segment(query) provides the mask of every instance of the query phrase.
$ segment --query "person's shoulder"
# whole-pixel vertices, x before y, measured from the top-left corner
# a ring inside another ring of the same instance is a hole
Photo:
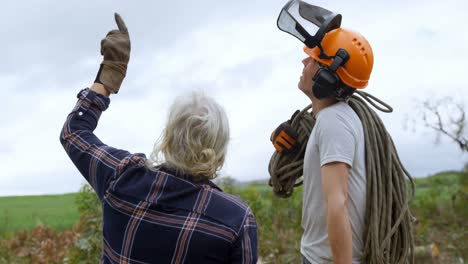
[[[350,107],[348,103],[339,101],[341,102],[337,102],[323,109],[319,112],[319,116],[327,117],[334,116],[338,116],[347,115],[354,112],[352,108]]]
[[[239,230],[248,216],[253,215],[249,206],[246,202],[239,197],[213,188],[211,194],[210,201],[204,213],[209,217],[213,218],[222,223],[229,226],[235,230]]]
[[[244,212],[245,212],[249,209],[249,205],[243,200],[238,196],[228,193],[215,189],[214,188],[212,193],[213,195],[212,199],[216,199],[221,203],[230,208]]]
[[[320,112],[320,118],[326,120],[331,120],[336,119],[345,123],[350,124],[358,122],[359,124],[360,120],[359,118],[355,112],[349,104],[345,102],[338,102],[328,107],[327,107]]]
[[[328,124],[333,123],[342,116],[343,116],[343,107],[339,102],[324,108],[322,109],[321,109],[317,115],[316,125],[321,126]]]
[[[127,156],[119,162],[119,163],[116,169],[118,174],[119,175],[130,169],[140,169],[145,167],[145,164],[147,159],[145,154],[143,153],[135,153]]]
[[[362,123],[361,121],[355,112],[347,103],[343,102],[339,102],[325,108],[320,111],[318,116],[316,125],[319,131],[326,134],[335,133],[341,132],[346,130],[351,132],[356,135],[360,134],[359,130],[362,130]]]

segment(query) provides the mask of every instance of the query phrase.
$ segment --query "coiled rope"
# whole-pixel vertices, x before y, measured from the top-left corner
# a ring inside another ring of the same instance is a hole
[[[360,97],[354,95],[349,99],[348,103],[361,120],[363,126],[365,141],[365,146],[367,189],[365,225],[365,243],[363,259],[364,263],[414,263],[414,244],[411,226],[413,219],[409,210],[408,204],[414,193],[414,183],[410,175],[401,163],[392,139],[378,115],[366,104],[364,100],[379,110],[385,112],[393,112],[392,108],[377,98],[367,93],[360,91],[355,91]],[[303,174],[304,155],[309,136],[315,124],[315,120],[310,111],[311,104],[295,115],[290,125],[298,132],[298,140],[300,144],[300,151],[293,155],[282,154],[275,151],[271,158],[269,165],[270,179],[269,183],[275,195],[284,198],[291,196],[295,187],[301,185],[303,181],[299,181]],[[411,187],[411,196],[407,193],[407,178]],[[375,104],[372,100],[377,102],[385,108]]]

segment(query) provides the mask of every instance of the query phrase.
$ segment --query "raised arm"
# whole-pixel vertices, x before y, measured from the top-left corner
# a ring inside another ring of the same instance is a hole
[[[107,97],[109,97],[110,93],[109,90],[106,89],[103,84],[98,83],[94,83],[91,87],[91,91],[92,90],[97,93]]]
[[[91,89],[85,89],[78,93],[78,102],[67,118],[60,135],[60,140],[67,154],[80,172],[95,190],[101,199],[108,186],[110,181],[120,174],[120,170],[130,162],[139,162],[142,157],[131,155],[128,151],[121,150],[108,146],[100,141],[93,132],[97,125],[102,112],[106,110],[110,102],[108,97],[110,93],[117,93],[125,76],[130,52],[130,42],[127,29],[123,21],[118,14],[114,14],[119,30],[113,30],[108,33],[105,39],[101,40],[101,53],[104,57],[95,81]]]
[[[93,132],[96,127],[102,111],[106,110],[109,104],[109,98],[93,91],[87,88],[81,91],[78,95],[78,101],[75,107],[68,116],[60,134],[60,140],[67,154],[80,172],[95,190],[101,199],[110,181],[118,174],[117,169],[121,163],[130,153],[110,147],[101,142]]]

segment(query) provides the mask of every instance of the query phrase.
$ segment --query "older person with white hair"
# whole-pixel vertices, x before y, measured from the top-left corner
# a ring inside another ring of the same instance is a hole
[[[101,44],[101,52],[104,57],[93,86],[78,93],[78,102],[64,124],[60,138],[63,147],[80,172],[95,190],[101,202],[103,211],[103,247],[101,263],[257,263],[257,228],[255,219],[248,205],[238,197],[225,193],[211,181],[224,164],[229,137],[228,119],[222,107],[211,98],[201,93],[193,93],[177,98],[170,109],[167,123],[160,142],[156,143],[149,160],[142,154],[134,154],[105,145],[93,133],[102,112],[107,109],[110,102],[109,95],[118,91],[125,76],[130,53],[130,41],[127,28],[118,13],[115,17],[119,29],[110,31]]]

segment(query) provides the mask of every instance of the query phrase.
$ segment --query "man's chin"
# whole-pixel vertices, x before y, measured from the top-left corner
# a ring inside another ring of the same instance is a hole
[[[297,85],[297,86],[299,89],[300,90],[304,92],[305,90],[304,89],[304,85],[302,81],[299,81]]]

